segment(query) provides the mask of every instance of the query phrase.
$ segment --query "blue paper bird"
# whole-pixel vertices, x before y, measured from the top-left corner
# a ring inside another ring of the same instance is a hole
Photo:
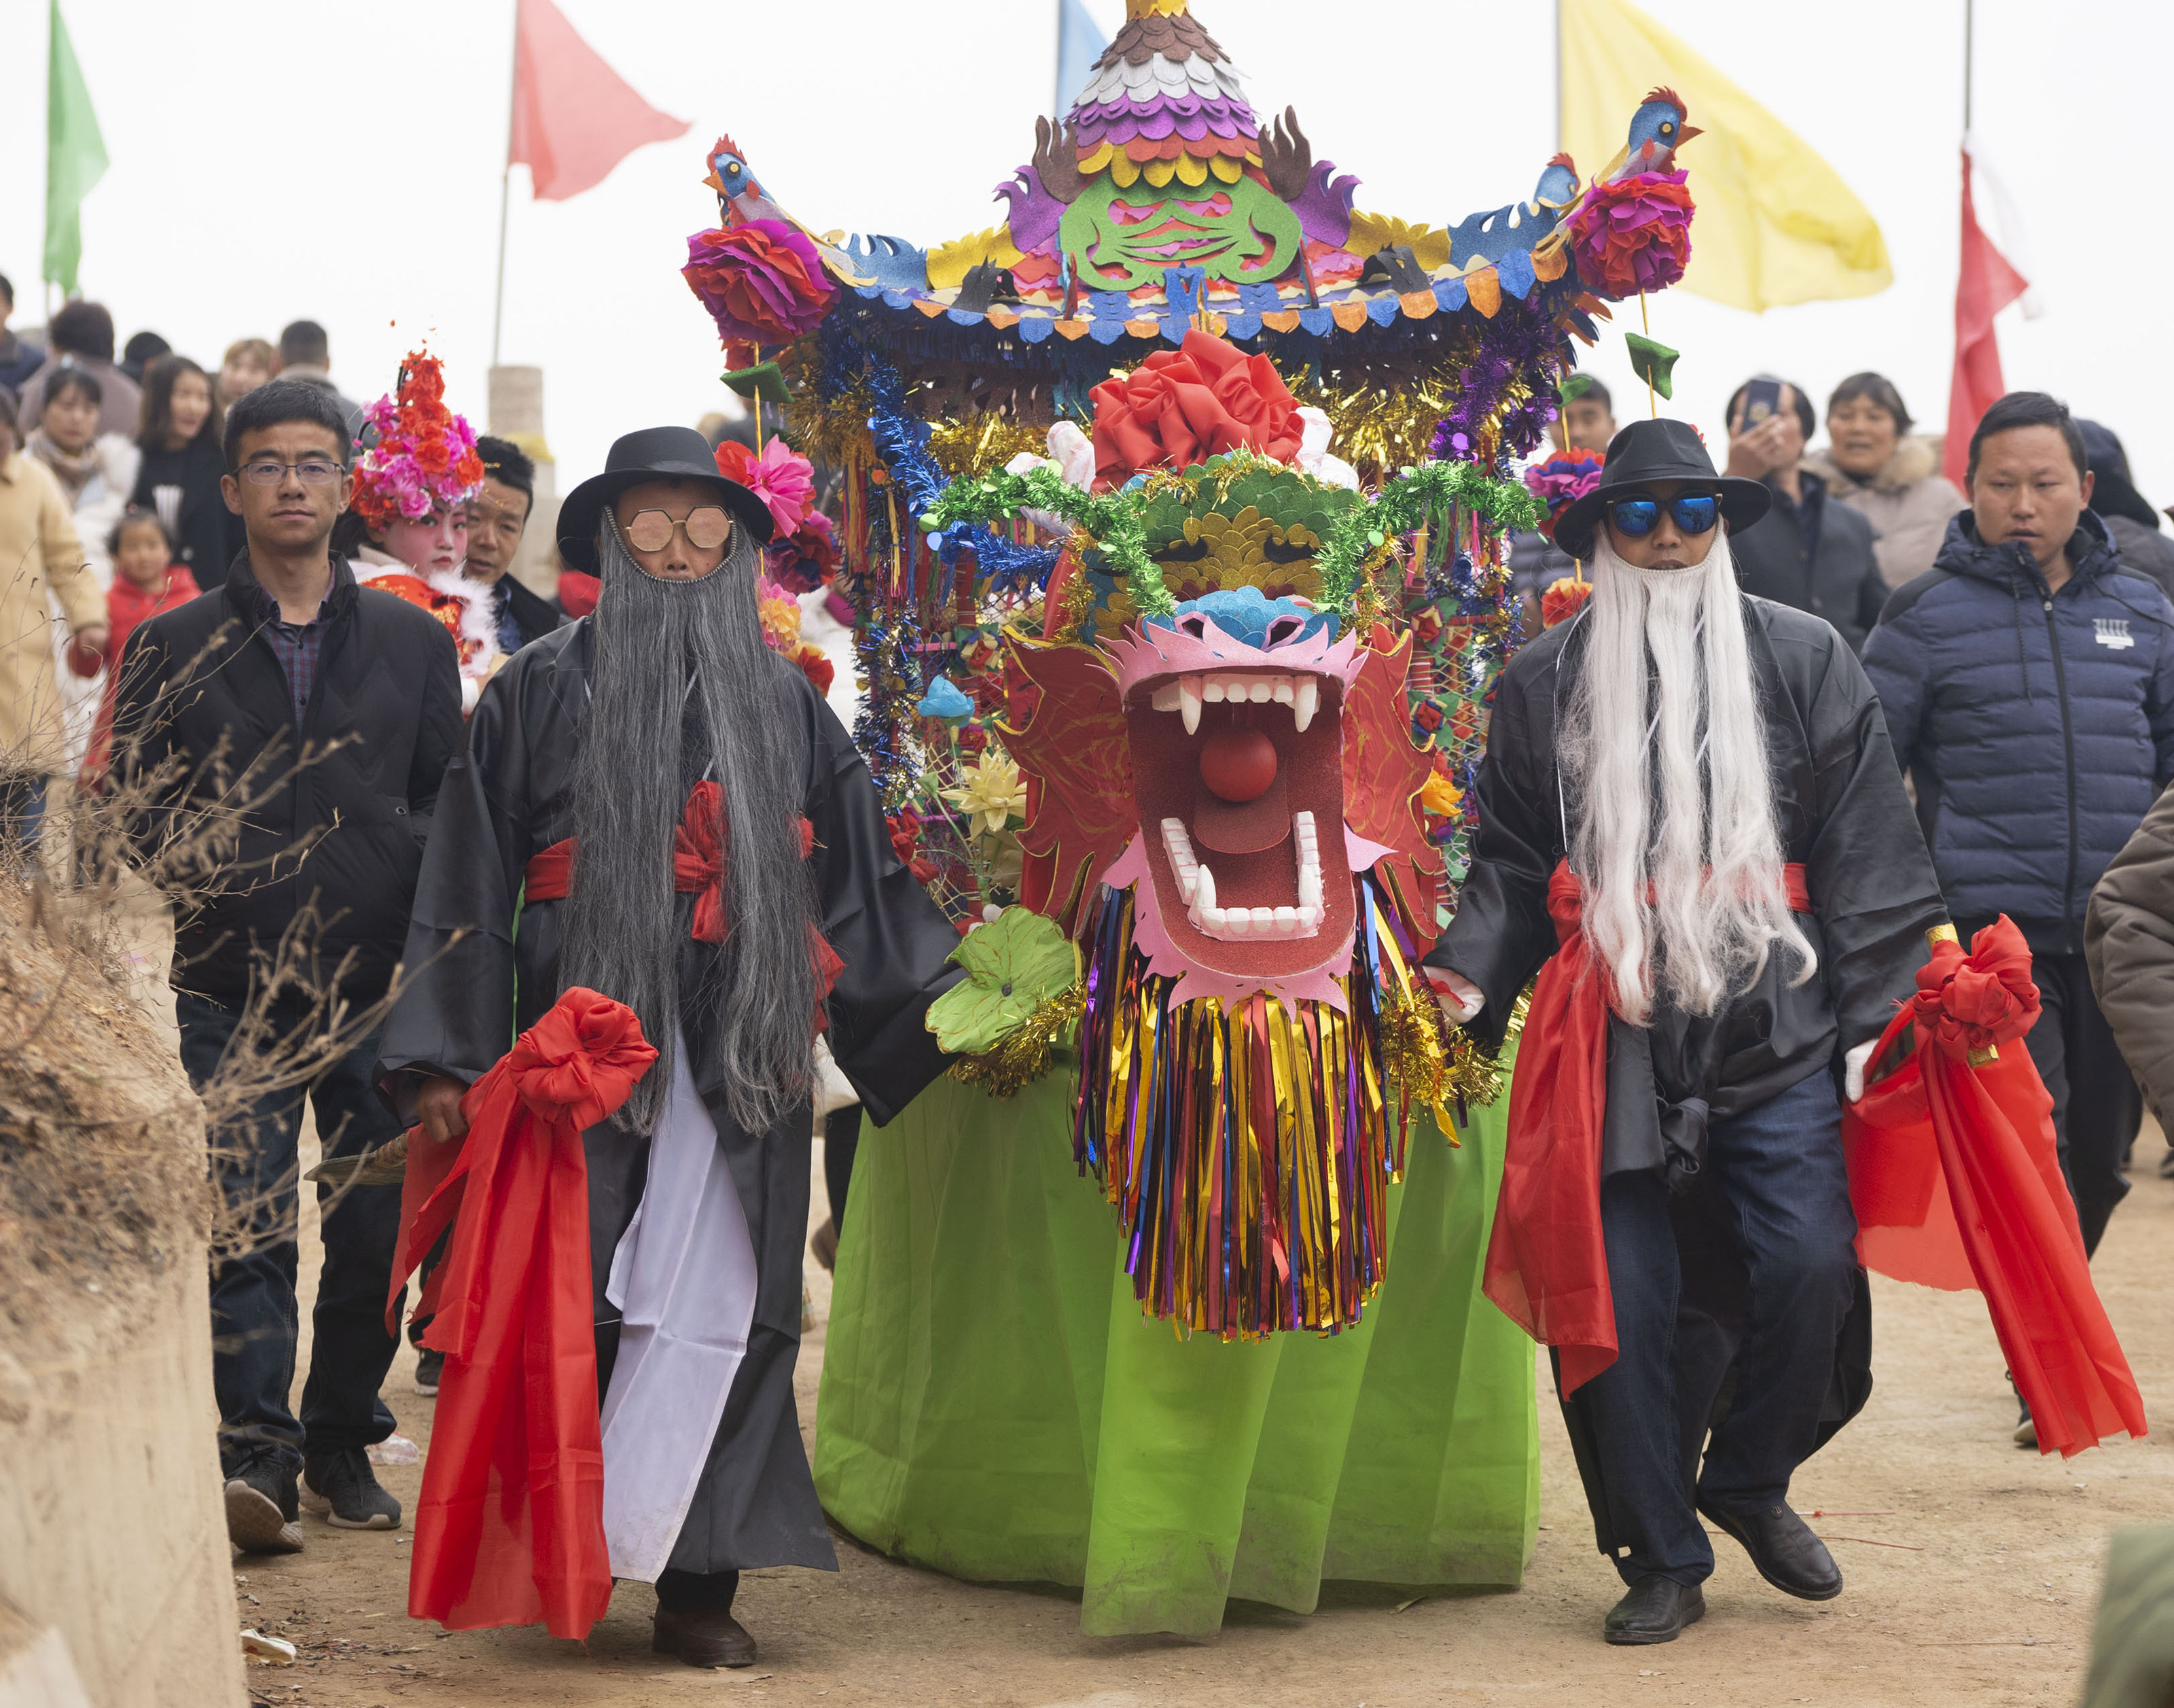
[[[1540,177],[1533,200],[1469,216],[1449,231],[1451,265],[1464,270],[1475,260],[1497,263],[1513,251],[1532,251],[1549,235],[1576,196],[1579,186],[1574,163],[1566,153],[1553,156]]]
[[[1651,91],[1632,116],[1625,147],[1596,178],[1595,183],[1610,183],[1631,176],[1673,172],[1674,150],[1702,132],[1687,125],[1685,105],[1674,90],[1663,87]]]

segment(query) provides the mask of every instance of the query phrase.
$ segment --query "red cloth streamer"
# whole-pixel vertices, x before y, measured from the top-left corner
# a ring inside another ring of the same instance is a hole
[[[1582,932],[1583,886],[1564,862],[1552,873],[1547,899],[1560,946],[1538,976],[1513,1077],[1504,1172],[1484,1271],[1484,1289],[1489,1298],[1538,1341],[1558,1349],[1562,1392],[1568,1395],[1615,1361],[1617,1340],[1600,1212],[1601,1159],[1606,1100],[1607,1003],[1598,964]],[[1810,905],[1804,867],[1789,863],[1782,874],[1792,911],[1808,911]]]
[[[1863,1261],[1885,1275],[1938,1288],[1981,1290],[2017,1386],[2031,1408],[2041,1451],[2070,1457],[2114,1433],[2145,1434],[2140,1394],[2092,1283],[2071,1197],[2060,1171],[2049,1096],[2021,1040],[2040,1013],[2028,949],[2020,932],[2005,916],[1977,933],[1968,956],[1955,941],[1940,942],[1917,976],[1918,992],[1888,1025],[1872,1060],[1881,1064],[1909,1037],[1902,1060],[1846,1111],[1843,1129]]]
[[[582,1638],[607,1609],[613,1582],[603,1522],[603,1474],[583,1130],[608,1118],[657,1057],[630,1009],[587,988],[572,987],[462,1100],[469,1132],[454,1146],[412,1131],[387,1324],[397,1332],[400,1288],[449,1225],[453,1236],[425,1294],[435,1311],[424,1344],[447,1354],[414,1525],[409,1613],[454,1630],[544,1622],[554,1636]]]
[[[722,945],[729,932],[723,901],[726,847],[722,790],[716,781],[706,779],[694,786],[674,832],[673,859],[675,891],[696,896],[690,931],[693,940]],[[557,900],[571,895],[577,842],[566,838],[531,857],[524,870],[525,901]],[[809,928],[810,957],[819,976],[814,1030],[819,1035],[828,1023],[824,1004],[846,964],[812,922]],[[802,859],[811,857],[814,829],[804,816],[799,821]]]
[[[1250,355],[1207,332],[1188,330],[1179,350],[1155,352],[1132,374],[1107,380],[1093,389],[1097,488],[1119,484],[1138,471],[1163,467],[1182,469],[1242,446],[1288,463],[1300,449],[1303,430],[1295,401],[1266,355]]]

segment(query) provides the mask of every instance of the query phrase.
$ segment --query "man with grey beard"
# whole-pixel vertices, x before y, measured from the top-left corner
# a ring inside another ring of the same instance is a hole
[[[804,678],[765,645],[755,578],[771,518],[755,495],[719,475],[706,441],[691,429],[661,428],[625,436],[560,511],[558,544],[568,564],[602,581],[596,612],[529,645],[492,680],[469,722],[468,754],[448,768],[419,888],[405,961],[413,976],[387,1027],[379,1074],[388,1095],[441,1143],[462,1136],[461,1096],[569,986],[591,987],[630,1007],[659,1056],[616,1116],[585,1134],[604,1466],[603,1522],[614,1576],[657,1584],[656,1648],[697,1666],[748,1666],[756,1648],[730,1611],[739,1570],[781,1565],[837,1569],[801,1442],[792,1386],[800,1324],[817,1030],[877,1123],[886,1122],[944,1066],[923,1021],[927,1003],[960,976],[947,962],[959,935],[892,851],[873,783],[844,730]]]
[[[1852,652],[1826,621],[1739,592],[1727,536],[1759,519],[1769,500],[1758,483],[1721,478],[1689,424],[1656,419],[1626,427],[1609,446],[1603,484],[1565,511],[1556,538],[1593,569],[1586,609],[1521,650],[1499,681],[1478,795],[1480,825],[1458,912],[1428,960],[1445,1007],[1484,1044],[1500,1044],[1522,988],[1539,975],[1518,1051],[1504,1176],[1485,1290],[1549,1346],[1601,1546],[1629,1588],[1603,1624],[1610,1643],[1663,1643],[1701,1616],[1714,1558],[1700,1514],[1740,1542],[1770,1584],[1811,1601],[1838,1595],[1842,1580],[1825,1548],[1786,1504],[1793,1470],[1861,1406],[1868,1389],[1868,1295],[1857,1261],[1837,1089],[1858,1096],[1867,1057],[1947,916],[1871,688]]]

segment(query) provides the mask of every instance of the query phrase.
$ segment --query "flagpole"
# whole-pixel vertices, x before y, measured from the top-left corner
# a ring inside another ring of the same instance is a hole
[[[1555,137],[1553,148],[1556,152],[1566,149],[1563,83],[1563,55],[1562,0],[1557,0],[1552,9],[1554,42],[1554,59]]]
[[[1966,138],[1971,128],[1974,62],[1974,0],[1965,0],[1964,127]]]
[[[510,202],[510,183],[515,115],[518,102],[519,58],[519,0],[516,0],[515,13],[514,47],[509,84],[509,109],[506,156],[502,170],[500,220],[498,248],[491,366],[495,369],[500,364],[503,312],[506,259]]]
[[[1056,36],[1052,84],[1055,90],[1052,111],[1060,125],[1065,111],[1066,94],[1063,85],[1065,20],[1064,12],[1065,0],[1054,0]]]

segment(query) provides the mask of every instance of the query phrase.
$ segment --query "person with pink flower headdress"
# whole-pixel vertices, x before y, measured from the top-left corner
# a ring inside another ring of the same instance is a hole
[[[483,685],[504,662],[490,586],[467,576],[468,504],[483,485],[484,470],[472,425],[445,406],[442,363],[425,352],[413,351],[403,360],[394,393],[381,397],[366,409],[349,510],[343,517],[333,546],[370,571],[358,577],[361,584],[392,594],[435,615],[452,635],[460,654],[463,714],[473,711]]]

